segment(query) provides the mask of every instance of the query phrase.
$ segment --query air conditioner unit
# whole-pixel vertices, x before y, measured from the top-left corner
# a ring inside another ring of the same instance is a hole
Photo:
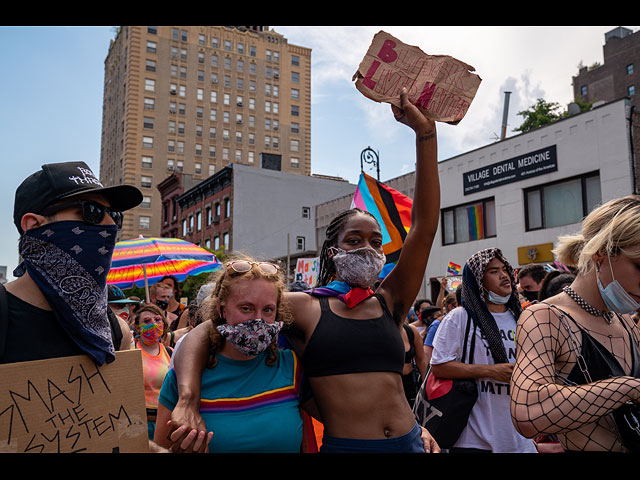
[[[214,224],[218,224],[220,220],[220,216],[219,215],[215,215],[213,218],[213,222]]]

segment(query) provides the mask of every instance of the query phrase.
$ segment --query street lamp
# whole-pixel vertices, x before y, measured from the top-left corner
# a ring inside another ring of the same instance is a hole
[[[363,163],[375,164],[377,172],[377,180],[380,181],[379,154],[370,148],[372,147],[368,147],[361,152],[361,171],[364,171]]]

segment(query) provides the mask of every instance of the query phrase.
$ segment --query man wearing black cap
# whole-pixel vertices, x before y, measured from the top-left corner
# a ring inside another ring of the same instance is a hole
[[[84,162],[66,162],[46,165],[23,181],[16,191],[14,209],[14,223],[20,234],[19,251],[22,262],[14,272],[17,279],[7,284],[0,292],[3,308],[0,312],[0,364],[84,354],[88,355],[99,365],[113,361],[122,336],[122,331],[107,305],[106,280],[118,231],[122,225],[123,211],[133,208],[142,201],[142,194],[136,187],[128,185],[104,187]]]

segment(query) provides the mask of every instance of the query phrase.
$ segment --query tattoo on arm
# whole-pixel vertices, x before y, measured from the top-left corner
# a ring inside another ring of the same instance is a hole
[[[435,134],[433,130],[428,130],[428,131],[418,137],[418,142],[422,142],[428,140],[429,140],[435,137]]]

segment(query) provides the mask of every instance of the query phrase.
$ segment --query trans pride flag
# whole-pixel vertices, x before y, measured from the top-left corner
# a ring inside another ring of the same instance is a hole
[[[372,177],[362,172],[350,208],[358,208],[372,214],[377,220],[382,231],[383,241],[383,251],[386,256],[387,263],[379,277],[384,278],[397,262],[405,239],[411,224],[411,217],[412,199],[389,187],[377,181]]]

